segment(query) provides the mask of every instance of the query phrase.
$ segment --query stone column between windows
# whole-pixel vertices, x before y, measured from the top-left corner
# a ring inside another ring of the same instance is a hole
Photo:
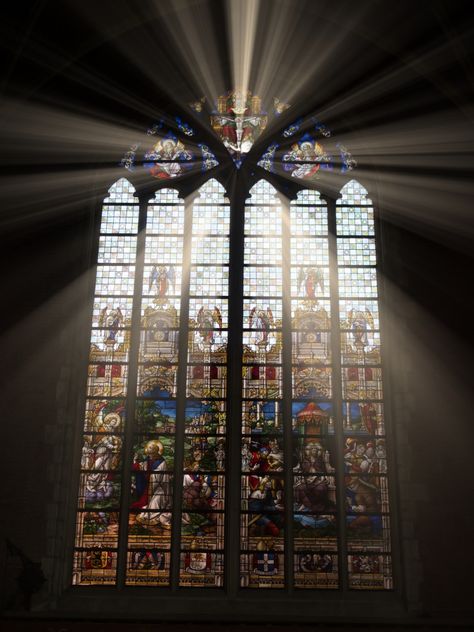
[[[128,537],[129,525],[129,509],[131,502],[131,467],[133,456],[133,437],[135,421],[135,413],[138,373],[138,358],[140,342],[141,308],[143,285],[146,227],[147,211],[150,194],[148,190],[136,191],[139,199],[139,215],[137,241],[137,250],[132,311],[129,358],[125,424],[120,503],[120,516],[117,561],[117,587],[122,589],[125,585],[127,562]]]
[[[181,307],[179,333],[179,343],[177,381],[177,391],[174,464],[172,515],[170,582],[171,590],[177,590],[179,583],[181,551],[181,532],[183,493],[183,469],[184,455],[185,421],[186,391],[189,318],[189,303],[193,210],[193,202],[200,192],[196,191],[184,198],[184,205],[185,209],[184,220],[182,276],[181,293]]]
[[[285,526],[285,550],[284,554],[285,566],[285,588],[288,593],[292,594],[294,581],[293,536],[293,473],[291,464],[293,459],[292,404],[292,337],[291,314],[291,238],[290,215],[290,200],[282,194],[278,194],[281,204],[282,232],[281,236],[282,244],[282,382],[283,386],[282,397],[283,432],[284,466],[284,482],[285,514],[284,522]]]
[[[241,467],[242,389],[242,339],[243,315],[244,226],[245,201],[248,195],[243,190],[237,178],[229,195],[231,205],[229,271],[229,300],[228,311],[229,315],[228,362],[228,405],[226,430],[227,438],[226,493],[225,548],[225,585],[227,593],[230,597],[235,597],[240,587],[240,541]]]
[[[334,411],[336,443],[335,466],[338,537],[338,562],[339,588],[346,592],[348,588],[347,556],[345,505],[344,472],[344,450],[342,388],[341,355],[338,276],[337,255],[336,202],[337,198],[321,195],[321,198],[327,203],[328,221],[329,261],[330,292],[331,322],[332,385],[332,398]]]

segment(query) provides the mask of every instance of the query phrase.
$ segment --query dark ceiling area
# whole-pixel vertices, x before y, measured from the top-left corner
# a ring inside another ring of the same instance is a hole
[[[407,231],[408,236],[428,249],[421,266],[434,266],[432,270],[420,271],[420,248],[414,247],[414,260],[402,264],[419,278],[420,288],[406,289],[453,328],[471,329],[462,312],[465,270],[470,266],[474,233],[472,217],[473,125],[472,103],[474,22],[471,2],[350,2],[262,0],[253,21],[252,55],[246,75],[249,88],[269,104],[275,95],[293,105],[284,115],[271,121],[237,174],[229,155],[212,132],[205,116],[196,116],[187,105],[205,94],[210,101],[233,86],[235,59],[243,46],[233,35],[233,23],[226,2],[194,0],[147,2],[54,2],[42,1],[7,6],[2,19],[3,99],[2,131],[3,207],[0,227],[14,250],[7,255],[7,265],[21,271],[29,254],[43,258],[46,271],[54,267],[50,256],[64,241],[53,231],[71,231],[86,211],[85,198],[94,199],[93,187],[108,187],[117,171],[117,165],[127,148],[160,116],[178,114],[188,119],[226,167],[227,183],[255,172],[256,160],[284,126],[301,115],[314,114],[345,141],[358,161],[357,175],[378,188],[383,219]],[[51,270],[51,279],[37,300],[19,291],[15,272],[8,283],[19,310],[5,316],[10,323],[68,282],[63,271]],[[45,231],[54,244],[44,250]],[[448,295],[440,302],[440,291]]]

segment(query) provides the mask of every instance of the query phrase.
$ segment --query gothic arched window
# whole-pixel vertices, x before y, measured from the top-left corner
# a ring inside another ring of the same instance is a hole
[[[333,197],[301,185],[289,196],[262,177],[230,193],[212,176],[185,196],[169,181],[200,164],[202,172],[217,167],[217,159],[207,146],[199,145],[201,158],[168,135],[157,141],[142,163],[152,177],[167,181],[153,193],[138,194],[129,179],[121,178],[111,187],[102,207],[84,423],[73,571],[74,585],[320,589],[391,589],[392,584],[386,443],[383,400],[374,210],[365,188],[355,179],[347,181]],[[320,169],[332,170],[327,153],[305,135],[278,159],[278,144],[271,145],[254,167],[274,182],[280,169],[290,179],[313,181]],[[252,145],[232,156],[237,168]],[[350,154],[342,147],[344,170],[351,169]],[[283,139],[297,134],[296,124],[283,130]],[[136,161],[133,147],[126,161],[129,169]]]

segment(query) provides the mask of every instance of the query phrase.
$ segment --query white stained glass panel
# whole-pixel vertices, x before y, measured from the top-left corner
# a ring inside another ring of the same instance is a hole
[[[149,236],[146,238],[145,257],[145,264],[182,264],[182,246],[183,238],[180,236],[160,235],[162,236]]]
[[[217,237],[193,236],[192,241],[192,263],[199,263],[220,264],[228,263],[229,259],[229,241],[227,237]]]
[[[227,235],[229,231],[230,211],[229,205],[205,204],[197,202],[194,206],[193,211],[193,234],[204,234]]]
[[[308,287],[311,283],[307,283],[307,278],[310,273],[308,266],[292,266],[291,271],[291,295],[299,298],[312,297],[308,295]],[[325,297],[329,297],[330,293],[329,280],[329,273],[328,268],[323,267],[319,267],[315,270],[312,270],[311,274],[313,277],[312,284],[314,288],[314,294],[315,298]],[[321,279],[318,279],[319,274],[321,275]],[[318,274],[313,274],[313,272],[317,272]]]
[[[375,240],[368,238],[339,238],[337,241],[337,256],[339,265],[357,266],[360,265],[376,265],[376,255]]]
[[[176,198],[173,203],[165,203],[166,196],[163,192],[165,198],[160,205],[151,204],[148,208],[147,215],[147,234],[182,234],[184,229],[184,204]]]
[[[125,178],[120,178],[117,182],[112,185],[108,191],[109,195],[104,200],[105,203],[113,203],[124,204],[137,203],[138,199],[135,194],[135,189],[131,183]]]
[[[267,236],[265,237],[245,237],[245,255],[244,262],[247,264],[260,264],[281,265],[282,259],[282,254],[281,237],[276,237]]]
[[[98,266],[97,271],[95,295],[122,295],[129,296],[133,295],[134,289],[135,266]]]
[[[226,296],[228,293],[228,267],[218,266],[193,266],[191,269],[190,292],[190,296]]]
[[[136,258],[136,245],[137,239],[134,235],[133,237],[125,236],[108,235],[106,236],[101,236],[99,242],[98,263],[103,264],[126,263],[134,263]]]
[[[297,237],[291,239],[291,261],[293,265],[301,265],[306,266],[310,265],[323,266],[329,265],[328,243],[327,239]]]
[[[365,235],[370,236],[374,235],[374,215],[372,207],[338,207],[336,213],[337,235]]]
[[[112,206],[104,205],[102,213],[101,225],[100,232],[104,234],[136,234],[138,230],[139,208],[138,206]]]
[[[293,206],[293,201],[290,208],[291,224],[291,233],[294,235],[308,235],[312,236],[327,235],[328,233],[327,211],[326,207],[303,207]]]
[[[244,296],[253,296],[258,297],[273,296],[280,297],[282,290],[282,272],[280,267],[244,267]]]
[[[377,281],[376,270],[372,268],[339,268],[338,272],[339,282],[339,293],[341,297],[377,297]]]

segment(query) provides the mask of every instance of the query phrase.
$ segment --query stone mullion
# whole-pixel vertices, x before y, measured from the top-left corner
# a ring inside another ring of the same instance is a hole
[[[343,407],[342,386],[341,349],[339,303],[336,213],[336,199],[325,197],[328,210],[329,271],[330,281],[332,375],[332,396],[335,424],[335,435],[336,443],[335,466],[338,536],[338,553],[339,585],[345,592],[348,588],[346,527],[344,477],[344,438],[342,405]]]
[[[181,532],[183,485],[182,483],[183,475],[185,428],[185,416],[187,376],[188,333],[189,325],[189,302],[190,280],[192,228],[192,205],[197,193],[193,193],[185,198],[184,203],[185,207],[183,245],[183,256],[179,337],[179,343],[177,377],[177,391],[174,464],[172,514],[171,549],[171,575],[170,584],[173,590],[177,589],[179,584]]]
[[[225,537],[225,585],[229,596],[235,596],[240,586],[240,519],[241,475],[242,383],[242,338],[243,316],[243,279],[245,194],[241,191],[242,187],[236,186],[229,197],[231,206],[230,211],[229,275],[228,322],[228,363],[226,441],[227,449],[226,472],[226,514]]]
[[[289,200],[281,194],[279,196],[282,207],[282,232],[281,236],[282,244],[282,380],[283,386],[282,401],[284,455],[284,482],[285,518],[285,585],[288,592],[292,594],[294,583],[293,528],[293,474],[291,465],[293,449],[292,414],[292,346],[291,299],[291,245],[290,212]]]
[[[134,293],[133,297],[129,355],[127,385],[126,410],[121,485],[120,508],[120,517],[117,562],[117,586],[122,589],[125,584],[127,561],[129,511],[131,499],[131,468],[133,456],[133,438],[135,426],[135,412],[137,392],[138,368],[138,359],[140,343],[141,325],[141,311],[144,265],[147,210],[149,193],[139,193],[139,216],[137,240],[137,251],[135,271]]]

